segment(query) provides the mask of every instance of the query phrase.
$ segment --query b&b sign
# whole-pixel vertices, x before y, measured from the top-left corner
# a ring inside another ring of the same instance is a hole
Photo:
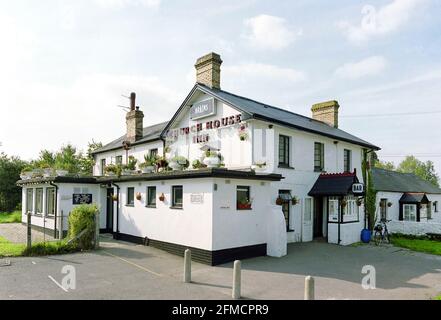
[[[193,120],[202,118],[207,117],[216,113],[214,97],[210,99],[206,100],[196,103],[191,107],[190,112],[190,118]]]
[[[92,203],[92,194],[73,194],[73,205],[90,204]]]
[[[352,186],[352,193],[355,195],[360,195],[364,194],[364,184],[360,183],[354,183]]]

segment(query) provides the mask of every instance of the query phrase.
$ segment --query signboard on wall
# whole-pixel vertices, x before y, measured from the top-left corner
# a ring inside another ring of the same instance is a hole
[[[354,183],[352,186],[352,193],[355,195],[363,195],[364,193],[364,184],[360,183]]]
[[[90,204],[92,203],[92,194],[73,194],[73,205]]]
[[[213,97],[210,99],[206,100],[196,103],[191,107],[190,112],[190,119],[195,120],[195,119],[199,119],[213,115],[217,114],[216,113],[215,101]]]
[[[191,203],[194,204],[203,204],[204,196],[203,194],[191,194],[190,197]]]

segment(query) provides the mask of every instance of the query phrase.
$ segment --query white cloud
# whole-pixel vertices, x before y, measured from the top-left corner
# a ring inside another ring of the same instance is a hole
[[[358,45],[366,43],[369,39],[380,36],[390,34],[397,31],[406,24],[419,8],[425,4],[428,0],[393,0],[392,2],[378,9],[378,10],[373,6],[368,5],[364,6],[361,12],[363,16],[360,25],[354,25],[347,21],[340,21],[337,25],[344,33],[349,41]]]
[[[160,6],[161,2],[161,0],[94,0],[97,4],[103,7],[108,8],[122,8],[130,6],[141,6],[145,7],[156,8]]]
[[[290,29],[285,19],[279,17],[267,15],[260,15],[246,20],[243,22],[247,29],[244,37],[249,40],[251,44],[257,47],[265,49],[281,49],[287,47],[296,40],[296,38],[302,34],[302,30],[295,32]]]
[[[380,56],[374,56],[367,58],[358,62],[345,64],[337,69],[335,72],[336,76],[343,78],[352,79],[356,79],[368,76],[372,76],[377,75],[384,71],[387,65],[387,61],[384,57]]]
[[[236,78],[240,77],[247,78],[252,78],[260,82],[262,79],[275,81],[296,82],[303,81],[307,78],[303,72],[290,68],[283,68],[273,65],[258,63],[247,63],[234,66],[227,66],[223,68],[223,75],[228,78]]]

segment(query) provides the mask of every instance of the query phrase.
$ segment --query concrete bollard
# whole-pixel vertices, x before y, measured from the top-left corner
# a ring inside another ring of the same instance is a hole
[[[233,279],[233,283],[232,298],[235,299],[240,299],[241,295],[241,261],[237,260],[234,262]]]
[[[191,251],[190,249],[186,249],[184,255],[184,283],[190,283],[191,281]]]
[[[313,300],[315,299],[314,295],[315,295],[314,289],[315,291],[314,284],[314,278],[310,276],[307,276],[305,279],[305,286],[304,299],[307,300]]]

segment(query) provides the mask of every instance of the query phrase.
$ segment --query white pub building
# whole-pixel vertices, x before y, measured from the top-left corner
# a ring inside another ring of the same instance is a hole
[[[74,206],[81,203],[96,203],[100,209],[101,232],[113,233],[114,238],[157,247],[179,255],[189,247],[195,261],[216,265],[237,259],[266,255],[279,257],[286,254],[288,243],[324,239],[330,243],[346,245],[359,241],[361,231],[365,225],[363,194],[362,160],[367,153],[380,148],[338,128],[338,102],[331,101],[313,105],[311,118],[227,92],[220,88],[221,60],[219,54],[211,53],[198,59],[196,65],[197,82],[170,121],[144,127],[144,114],[135,103],[135,94],[131,94],[131,107],[126,116],[127,133],[96,151],[94,173],[92,177],[49,175],[42,178],[32,178],[17,182],[23,189],[23,222],[26,222],[26,214],[31,211],[33,228],[49,228],[54,235],[68,228],[67,217]],[[121,173],[113,174],[121,164],[124,168]]]

